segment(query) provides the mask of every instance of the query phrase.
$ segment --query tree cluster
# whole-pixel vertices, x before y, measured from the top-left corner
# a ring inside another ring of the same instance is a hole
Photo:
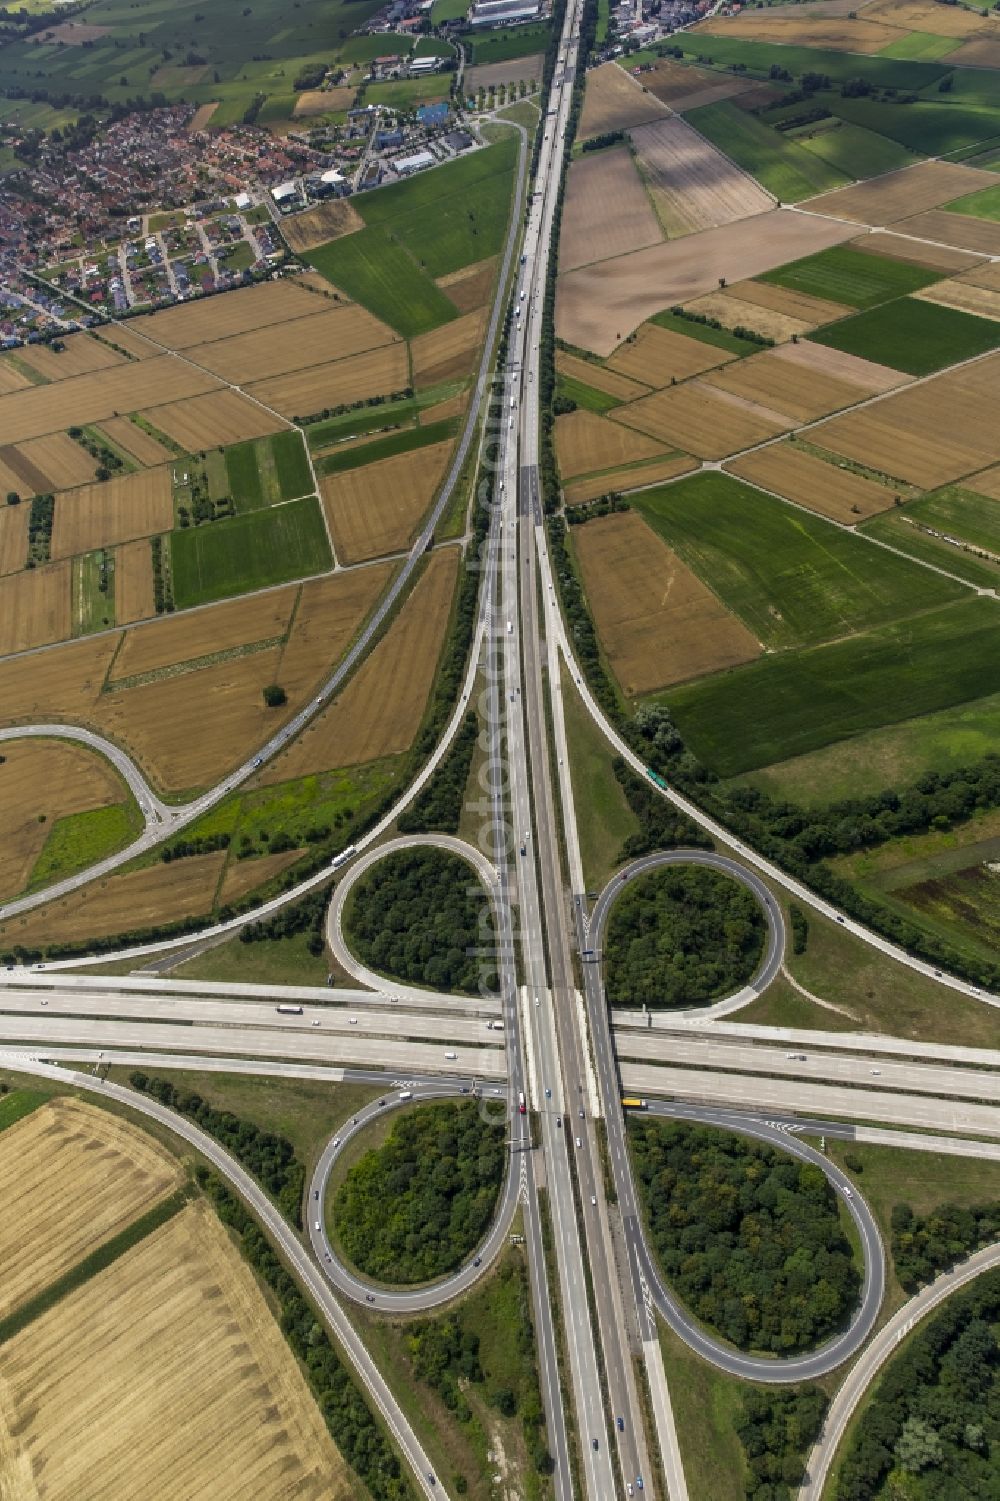
[[[706,314],[698,313],[683,305],[674,305],[669,309],[673,315],[701,325],[728,332],[741,339],[767,347],[773,346],[775,341],[772,337],[764,335],[753,329],[738,325],[728,330],[718,319]]]
[[[586,153],[607,148],[625,141],[626,137],[625,132],[619,129],[604,132],[585,140],[581,146],[581,151]]]
[[[297,1159],[291,1142],[225,1110],[217,1109],[197,1094],[179,1090],[167,1079],[137,1071],[130,1074],[130,1083],[140,1092],[148,1094],[165,1106],[189,1118],[223,1145],[264,1187],[292,1223],[301,1228],[301,1210],[305,1184],[305,1165]]]
[[[27,566],[32,567],[49,562],[51,554],[51,540],[54,517],[54,494],[48,493],[34,496],[31,501],[28,522],[28,536],[29,552]]]
[[[179,839],[161,848],[160,855],[161,862],[168,863],[180,859],[196,856],[228,848],[231,836],[227,833],[212,834]]]
[[[895,1354],[858,1421],[837,1478],[836,1501],[976,1501],[991,1501],[997,1494],[997,1446],[1000,1441],[1000,1353],[995,1332],[1000,1313],[1000,1272],[990,1271],[979,1277],[970,1291],[958,1293]]]
[[[405,833],[425,832],[431,830],[453,834],[458,832],[466,787],[478,734],[478,721],[475,713],[469,713],[465,717],[446,756],[430,780],[398,820],[398,828]]]
[[[394,403],[413,397],[413,388],[408,386],[399,391],[389,394],[380,394],[346,403],[341,403],[305,416],[296,416],[291,420],[300,426],[311,425],[354,410]],[[333,294],[334,300],[337,300],[337,294]]]
[[[820,1167],[791,1158],[765,1144],[712,1128],[638,1118],[631,1120],[631,1148],[656,1254],[668,1280],[695,1316],[742,1349],[766,1350],[783,1356],[814,1347],[842,1327],[858,1295],[860,1278],[840,1222],[835,1194]]]
[[[332,1344],[326,1330],[254,1219],[214,1175],[202,1166],[196,1167],[196,1179],[213,1201],[222,1222],[238,1235],[242,1254],[279,1301],[281,1330],[303,1368],[331,1436],[343,1457],[367,1487],[374,1501],[416,1501],[415,1493],[378,1421],[369,1409]]]
[[[650,783],[636,775],[624,758],[614,757],[611,769],[622,788],[629,806],[640,825],[639,831],[627,837],[618,853],[617,860],[623,863],[654,851],[680,847],[713,848],[713,841],[703,830],[670,802],[658,794]]]
[[[746,1495],[757,1501],[792,1501],[805,1475],[805,1460],[820,1431],[828,1401],[821,1388],[805,1385],[797,1387],[754,1387],[747,1390],[735,1427],[743,1448],[748,1471],[745,1481]]]
[[[993,1201],[968,1207],[944,1204],[919,1217],[907,1203],[894,1205],[891,1217],[891,1253],[899,1281],[909,1291],[913,1292],[981,1247],[1000,1239],[1000,1202]]]
[[[697,865],[661,867],[629,883],[610,910],[604,947],[608,982],[608,997],[610,1005],[658,1009],[704,1003],[732,992],[748,981],[759,964],[764,946],[765,922],[757,897],[743,885],[718,871]]]
[[[469,1100],[456,1104],[445,1102],[424,1105],[398,1118],[383,1146],[366,1153],[349,1171],[333,1202],[338,1237],[349,1259],[368,1277],[397,1285],[423,1283],[454,1271],[472,1254],[489,1229],[505,1172],[504,1129],[487,1125],[480,1116],[477,1101]]]
[[[576,526],[599,517],[631,510],[630,504],[620,493],[611,491],[592,501],[573,505],[566,510],[565,519],[570,526]]]
[[[322,954],[325,944],[325,918],[331,887],[320,887],[309,892],[295,902],[287,904],[265,919],[247,924],[239,932],[240,941],[246,944],[265,941],[276,941],[302,933],[308,934],[307,948],[315,955]]]
[[[351,948],[371,968],[402,981],[448,991],[474,992],[496,989],[495,932],[489,900],[475,873],[463,858],[438,848],[419,848],[392,853],[361,876],[351,891],[345,914],[345,928]]]
[[[174,612],[174,604],[169,564],[165,567],[163,537],[155,536],[150,539],[152,565],[154,605],[157,614]]]

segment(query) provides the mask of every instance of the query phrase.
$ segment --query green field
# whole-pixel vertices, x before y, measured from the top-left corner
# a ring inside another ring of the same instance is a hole
[[[766,79],[772,66],[789,71],[795,79],[807,72],[825,74],[836,84],[859,77],[876,86],[914,92],[933,84],[949,70],[936,62],[916,62],[807,47],[799,47],[689,32],[679,33],[670,39],[671,45],[680,45],[686,54],[725,68],[742,64],[749,73]]]
[[[1000,502],[978,494],[971,488],[953,485],[924,496],[906,505],[901,515],[959,538],[983,550],[1000,556]]]
[[[1000,221],[1000,183],[995,187],[990,187],[959,198],[945,205],[946,211],[993,221]]]
[[[884,99],[848,98],[830,94],[816,97],[840,117],[896,141],[915,152],[930,156],[950,153],[962,147],[1000,135],[1000,108],[974,105],[948,104],[935,101],[955,95],[937,95],[935,88],[934,97],[905,104]],[[850,61],[860,63],[874,60],[851,56]]]
[[[330,281],[406,337],[425,332],[458,317],[457,308],[393,237],[379,226],[371,226],[310,251],[305,258]]]
[[[116,804],[67,815],[54,821],[30,875],[27,890],[34,891],[82,870],[123,848],[142,831],[142,820],[136,804],[130,799],[128,803]]]
[[[449,98],[452,74],[440,73],[421,78],[391,80],[368,85],[365,95],[366,102],[410,113],[423,105],[437,104]]]
[[[938,273],[880,255],[874,255],[845,246],[836,246],[761,274],[756,279],[858,309],[866,309],[915,291],[939,279]]]
[[[808,137],[797,138],[797,145],[821,158],[838,171],[849,177],[861,180],[877,176],[912,163],[913,154],[897,143],[872,131],[845,121],[840,121],[833,126]]]
[[[933,303],[911,298],[902,298],[828,325],[808,336],[814,342],[881,363],[917,376],[924,376],[1000,346],[1000,323]]]
[[[549,42],[550,28],[547,24],[540,24],[498,28],[480,33],[472,39],[472,55],[469,61],[474,65],[496,63],[520,57],[544,53]]]
[[[315,452],[334,443],[396,424],[403,426],[415,419],[418,408],[417,398],[408,398],[397,402],[388,402],[347,412],[307,426],[305,430],[310,451]]]
[[[324,475],[343,472],[387,458],[451,439],[457,431],[459,419],[448,419],[425,427],[416,427],[390,433],[359,446],[336,450],[318,461],[318,467]]]
[[[781,202],[792,203],[844,185],[848,178],[825,161],[754,117],[737,108],[728,100],[694,109],[687,116],[691,124],[755,178]]]
[[[705,473],[635,495],[632,504],[767,647],[782,648],[815,643],[880,624],[961,597],[961,586],[862,541],[849,533],[721,473]]]
[[[80,636],[115,625],[115,581],[114,550],[102,548],[72,559],[71,600],[73,635]]]
[[[945,57],[961,45],[961,39],[916,31],[890,43],[878,52],[879,57],[915,61],[935,61]]]
[[[173,532],[170,538],[171,568],[175,601],[177,609],[228,597],[330,569],[333,560],[319,501],[310,497],[277,507],[246,512],[235,517]]]
[[[667,309],[654,315],[649,321],[661,327],[742,356],[760,352],[760,345],[754,341],[742,338],[723,328],[716,328],[676,314]]]
[[[722,776],[735,775],[810,752],[844,738],[1000,693],[1000,617],[992,601],[973,600],[824,646],[769,656],[757,662],[657,696],[671,707],[683,736],[697,756]]]
[[[897,509],[863,523],[858,530],[891,546],[922,562],[944,569],[978,587],[994,588],[1000,585],[1000,564],[976,555],[939,537],[933,536],[908,523],[907,516],[912,510],[908,504],[902,511]],[[995,507],[997,502],[986,502]]]
[[[248,441],[225,450],[224,458],[226,474],[235,509],[241,511],[256,509],[266,504],[262,478],[257,460],[257,441]]]
[[[297,432],[287,430],[274,435],[268,441],[277,482],[279,499],[285,500],[294,499],[311,492],[314,488],[311,472],[301,435]]]
[[[620,404],[617,398],[564,374],[559,374],[557,378],[557,394],[573,401],[578,408],[597,413],[603,413]]]

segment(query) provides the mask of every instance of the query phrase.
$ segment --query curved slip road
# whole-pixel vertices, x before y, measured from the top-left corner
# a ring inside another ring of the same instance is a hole
[[[612,1105],[621,1096],[600,963],[590,962],[583,965],[587,1003],[597,1068],[607,1109],[608,1156],[622,1215],[629,1263],[640,1309],[646,1304],[646,1289],[666,1322],[692,1349],[716,1366],[738,1377],[768,1383],[792,1383],[827,1373],[855,1353],[869,1336],[882,1302],[885,1276],[884,1252],[875,1220],[844,1174],[816,1150],[768,1122],[719,1107],[702,1107],[664,1102],[649,1102],[650,1114],[696,1120],[754,1137],[820,1168],[843,1201],[858,1230],[865,1262],[861,1299],[848,1327],[816,1351],[779,1360],[745,1354],[709,1334],[690,1315],[665,1282],[649,1247],[631,1163],[623,1110]],[[705,851],[675,851],[638,860],[609,882],[599,897],[589,926],[580,903],[576,909],[582,949],[598,949],[610,906],[622,887],[634,878],[666,865],[694,863],[715,868],[740,880],[761,899],[768,925],[769,938],[765,956],[752,984],[762,986],[778,972],[783,954],[784,926],[780,908],[757,875],[722,855]],[[655,1326],[647,1311],[650,1337],[655,1337]]]
[[[142,813],[148,830],[156,829],[159,838],[166,832],[161,826],[171,824],[175,811],[156,795],[134,762],[120,747],[97,733],[83,727],[62,723],[42,723],[23,726],[0,729],[0,742],[9,742],[29,738],[38,738],[66,740],[83,745],[108,760],[129,787]],[[50,887],[44,895],[55,894]]]

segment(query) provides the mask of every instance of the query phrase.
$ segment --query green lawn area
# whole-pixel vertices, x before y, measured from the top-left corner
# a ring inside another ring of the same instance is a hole
[[[573,400],[578,408],[593,412],[602,413],[620,404],[617,398],[596,389],[570,376],[560,374],[557,379],[557,394]]]
[[[111,805],[67,815],[54,822],[32,870],[26,890],[35,891],[82,870],[123,848],[142,831],[142,820],[135,802],[130,799],[127,803]]]
[[[381,105],[404,111],[412,111],[423,105],[435,104],[446,100],[450,95],[451,74],[438,73],[421,78],[391,80],[368,85],[365,96],[366,103]]]
[[[464,0],[434,0],[431,15],[432,25],[436,27],[446,20],[455,20],[463,18],[467,14],[468,7]]]
[[[961,586],[868,544],[847,532],[721,473],[704,473],[635,495],[632,504],[767,647],[778,648],[817,643],[962,597]]]
[[[208,950],[171,971],[176,978],[281,985],[324,985],[329,968],[327,956],[309,954],[306,934],[298,934],[287,938],[245,944],[237,937]]]
[[[939,279],[940,274],[904,262],[842,246],[836,246],[761,274],[756,279],[859,309],[866,309],[915,291]]]
[[[256,509],[267,504],[257,460],[258,442],[251,440],[225,450],[225,464],[230,493],[233,499],[235,509],[240,512]]]
[[[947,211],[993,221],[1000,221],[1000,184],[961,197],[943,206]]]
[[[664,1322],[658,1320],[659,1338],[690,1501],[746,1501],[744,1451],[734,1426],[742,1407],[744,1384],[701,1359]]]
[[[468,62],[474,65],[502,62],[519,57],[544,53],[549,42],[550,28],[548,24],[538,24],[488,29],[476,35],[472,41],[472,55]]]
[[[291,500],[312,492],[314,488],[313,481],[302,437],[297,431],[286,430],[278,433],[266,440],[269,448],[270,460],[275,475],[278,498],[282,500]]]
[[[975,599],[828,645],[767,656],[750,665],[659,694],[672,708],[682,734],[696,755],[721,775],[735,775],[812,751],[841,739],[1000,692],[1000,620],[993,602]]]
[[[859,530],[904,552],[916,559],[947,570],[977,586],[992,588],[1000,586],[1000,564],[980,557],[939,537],[932,536],[910,524],[907,518],[910,505],[901,510],[894,510],[864,523]],[[995,507],[997,502],[987,502]]]
[[[877,54],[881,57],[919,61],[935,61],[946,56],[957,49],[961,44],[960,38],[941,36],[930,33],[916,31],[890,43]]]
[[[581,857],[587,890],[600,890],[616,868],[618,853],[625,839],[639,831],[639,825],[611,768],[611,755],[606,742],[587,713],[565,669],[562,677],[564,710],[574,797],[578,811],[584,815],[578,819]]]
[[[328,570],[333,562],[319,501],[310,497],[269,509],[250,511],[228,519],[173,532],[170,537],[171,567],[175,604],[179,608],[227,597]]]
[[[761,346],[753,341],[738,336],[726,329],[713,327],[674,313],[668,308],[654,315],[649,321],[658,326],[742,356],[760,352]]]
[[[390,457],[451,439],[457,431],[459,419],[453,418],[430,424],[425,427],[415,427],[385,434],[357,447],[352,446],[332,452],[319,460],[317,466],[324,475],[342,472]]]
[[[0,1131],[14,1124],[48,1101],[51,1095],[32,1089],[17,1088],[0,1096]]]
[[[406,338],[425,332],[458,317],[458,310],[395,238],[379,225],[370,226],[308,252],[305,258],[336,286],[381,318]]]
[[[113,550],[101,548],[76,558],[72,562],[71,602],[73,635],[80,636],[115,625],[115,571]]]
[[[912,163],[913,154],[897,143],[862,127],[842,120],[836,128],[826,129],[810,137],[798,139],[797,144],[821,158],[844,175],[861,180],[877,176]]]
[[[821,328],[809,336],[814,342],[881,363],[917,376],[923,376],[1000,346],[1000,323],[951,308],[913,298],[901,298],[895,302],[865,311]]]
[[[792,203],[843,185],[848,180],[844,174],[816,155],[807,151],[755,117],[737,108],[728,100],[691,110],[687,116],[692,125],[754,177],[781,202]]]

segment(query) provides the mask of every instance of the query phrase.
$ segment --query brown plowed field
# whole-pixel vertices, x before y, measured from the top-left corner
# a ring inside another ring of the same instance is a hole
[[[120,413],[129,413],[160,402],[169,402],[217,388],[219,384],[214,377],[167,355],[139,362],[123,362],[104,371],[67,379],[56,384],[33,387],[0,397],[0,431],[7,442],[18,443],[44,434],[61,433],[71,426],[101,421]]]
[[[116,657],[109,679],[111,685],[131,677],[232,650],[240,646],[285,636],[299,591],[295,584],[282,588],[198,608],[158,619],[128,632]]]
[[[673,238],[728,224],[769,210],[774,205],[772,196],[699,133],[677,116],[634,129],[631,134],[638,156],[639,167],[667,236]]]
[[[789,363],[809,372],[827,375],[859,388],[867,395],[881,394],[912,381],[911,375],[818,343],[804,340],[794,344],[785,344],[772,351],[773,358]]]
[[[349,200],[328,200],[300,214],[291,215],[282,220],[281,231],[292,250],[301,253],[354,232],[363,227],[364,222]]]
[[[934,271],[959,273],[972,269],[978,264],[974,253],[944,246],[927,244],[907,239],[902,235],[888,231],[876,230],[850,242],[850,248],[867,253],[881,255],[915,264]]]
[[[299,848],[254,859],[232,860],[223,878],[218,899],[222,905],[238,900],[247,893],[260,887],[294,863],[305,852]]]
[[[490,257],[484,260],[437,279],[437,284],[462,313],[472,312],[488,303],[496,271],[497,257]]]
[[[33,477],[35,493],[69,488],[88,482],[93,478],[97,465],[93,457],[78,443],[62,432],[20,444],[8,454],[8,460],[15,469],[21,462],[25,474]]]
[[[730,614],[713,594],[633,511],[599,518],[571,531],[601,643],[625,694],[633,696],[749,661],[760,655],[761,646],[743,624]]]
[[[187,357],[230,383],[240,384],[272,378],[335,359],[345,358],[396,341],[397,335],[361,306],[352,305],[319,307],[306,316],[277,326],[273,325],[189,349]]]
[[[0,1251],[5,1271],[0,1297],[0,1316],[6,1316],[151,1207],[182,1180],[178,1162],[151,1137],[116,1116],[77,1100],[57,1097],[6,1130],[0,1143],[0,1176],[6,1208],[0,1227]],[[6,1343],[0,1371],[4,1384],[10,1379],[10,1348]],[[54,1233],[53,1211],[57,1204],[58,1233]]]
[[[587,74],[583,109],[580,121],[579,136],[581,140],[615,130],[624,129],[664,117],[667,113],[665,106],[653,95],[645,92],[642,85],[615,63],[606,63]]]
[[[996,321],[1000,319],[1000,291],[972,285],[958,279],[948,279],[921,290],[914,294],[918,298]]]
[[[966,271],[956,279],[964,284],[981,287],[991,290],[1000,290],[1000,263],[982,263]]]
[[[246,387],[250,394],[290,419],[309,415],[343,403],[402,390],[410,383],[406,343],[399,342],[385,345],[367,352],[259,382]]]
[[[0,770],[0,897],[8,899],[24,889],[53,824],[60,818],[76,812],[127,801],[128,791],[104,758],[68,741],[32,739],[3,742]]]
[[[410,544],[445,474],[452,447],[451,442],[444,442],[326,477],[321,482],[322,500],[340,563],[354,563],[404,549]]]
[[[28,542],[27,532],[29,507],[24,505],[16,506],[5,505],[0,508],[0,574],[14,573],[23,568],[27,558]]]
[[[737,405],[726,399],[726,393],[716,391],[700,381],[692,381],[680,386],[666,389],[630,405],[615,410],[614,417],[661,441],[686,450],[703,459],[720,459],[739,450],[778,435],[789,425],[766,417],[748,407]]]
[[[581,409],[555,419],[555,449],[561,475],[564,481],[583,474],[625,465],[661,454],[665,445],[642,436],[601,416]]]
[[[950,371],[858,411],[829,419],[810,435],[818,445],[924,489],[936,487],[1000,461],[1000,430],[995,419],[1000,390],[1000,356],[993,355],[970,366]]]
[[[6,1494],[32,1500],[42,1494],[92,1501],[99,1496],[145,1501],[178,1496],[199,1501],[346,1501],[358,1491],[330,1437],[303,1377],[253,1276],[207,1203],[191,1205],[4,1345],[0,1368],[6,1399],[0,1442],[0,1481]],[[21,1477],[34,1467],[45,1475],[44,1490],[21,1488]],[[41,1185],[38,1197],[52,1209]]]
[[[993,35],[971,38],[947,56],[947,64],[980,69],[1000,69],[1000,42],[994,29]]]
[[[292,280],[270,282],[177,306],[133,320],[131,330],[146,334],[169,349],[182,349],[298,318],[320,311],[326,304]]]
[[[670,384],[672,380],[681,381],[725,363],[733,358],[729,352],[695,338],[650,323],[643,326],[611,355],[607,361],[608,368],[648,387],[662,387]]]
[[[331,706],[307,727],[303,734],[263,772],[262,781],[269,784],[338,767],[359,764],[408,750],[417,732],[434,678],[452,604],[459,563],[458,549],[449,546],[431,553],[426,569],[389,630]]]
[[[817,216],[777,210],[570,272],[559,278],[556,313],[556,334],[569,343],[603,356],[609,354],[627,334],[657,311],[718,289],[719,278],[749,277],[851,238],[853,227]]]
[[[169,531],[173,524],[172,470],[168,464],[158,468],[89,485],[61,494],[56,505],[52,537],[52,558],[59,559],[90,551],[97,548]]]
[[[931,209],[965,194],[996,184],[995,174],[962,165],[937,161],[926,161],[865,182],[831,192],[809,200],[810,211],[877,226],[882,226]]]
[[[110,418],[100,425],[100,429],[112,443],[130,455],[139,463],[145,466],[153,466],[170,461],[173,456],[170,450],[136,424],[124,417]]]
[[[0,656],[27,650],[66,639],[71,634],[71,597],[70,564],[65,561],[9,575],[0,580]]]
[[[582,156],[570,165],[560,238],[559,265],[562,271],[623,254],[660,242],[662,238],[661,228],[629,151],[625,146]]]
[[[743,303],[748,303],[799,320],[805,324],[817,327],[830,321],[846,316],[849,311],[844,305],[821,299],[793,289],[756,281],[741,281],[722,289],[722,296]]]
[[[115,612],[117,624],[124,625],[153,616],[155,609],[150,541],[145,539],[124,543],[117,549],[115,557]]]
[[[582,503],[612,491],[626,492],[651,485],[691,471],[699,467],[696,461],[683,454],[673,454],[665,457],[575,481],[564,488],[564,501],[569,505]]]
[[[629,378],[603,365],[557,350],[555,358],[557,372],[623,401],[631,400],[647,393],[647,388],[637,380]],[[636,338],[642,338],[642,330]]]
[[[895,27],[860,19],[852,21],[833,17],[826,19],[811,17],[804,19],[771,12],[752,10],[734,17],[708,19],[690,28],[699,35],[723,37],[728,40],[744,39],[788,45],[869,54],[875,54],[891,43],[900,39],[900,31]],[[710,44],[706,42],[706,51],[710,52]]]
[[[899,221],[897,227],[900,231],[924,238],[933,239],[965,249],[990,255],[1000,255],[1000,224],[962,214],[949,213],[943,210],[933,210]],[[996,186],[995,174],[983,174],[995,177],[992,186]]]
[[[892,488],[825,461],[789,442],[782,442],[743,456],[726,466],[735,474],[839,522],[854,525],[874,514],[892,507],[895,493]]]
[[[469,375],[476,367],[486,321],[486,309],[480,309],[469,313],[438,328],[414,338],[410,346],[413,384],[417,389],[429,387]]]
[[[187,451],[194,452],[212,447],[219,447],[266,435],[283,427],[281,417],[273,416],[257,404],[228,389],[221,389],[203,395],[144,410],[141,414],[155,427]]]
[[[867,389],[820,370],[810,370],[803,365],[780,358],[778,352],[769,350],[711,373],[704,378],[704,384],[725,390],[759,403],[783,415],[788,425],[811,421],[865,399],[870,393]]]
[[[662,102],[679,113],[741,94],[754,86],[745,80],[735,77],[725,77],[708,69],[682,63],[662,57],[648,70],[644,70],[640,76],[642,86]]]
[[[87,333],[69,334],[64,341],[64,349],[60,354],[43,345],[26,346],[18,351],[19,359],[52,382],[108,368],[123,363],[123,356]]]
[[[387,586],[395,570],[395,564],[381,563],[370,566],[343,571],[307,582],[302,587],[292,627],[280,661],[279,680],[291,697],[304,699],[324,676],[329,674],[345,652]]]
[[[513,83],[541,82],[544,54],[533,54],[528,56],[513,58],[505,61],[468,68],[465,75],[466,93],[474,94],[482,87],[486,88]]]

